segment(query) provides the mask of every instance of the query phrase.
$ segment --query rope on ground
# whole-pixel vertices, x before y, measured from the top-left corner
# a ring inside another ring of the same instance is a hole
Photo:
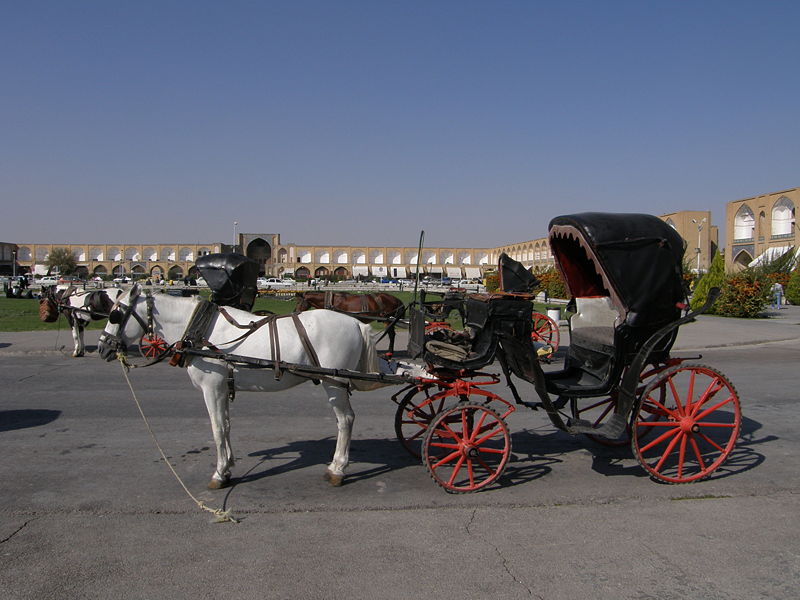
[[[150,435],[162,458],[180,485],[186,493],[195,503],[199,508],[214,515],[213,523],[221,523],[226,522],[239,523],[240,521],[233,517],[230,510],[215,509],[207,506],[193,495],[187,487],[165,454],[160,444],[145,415],[128,376],[130,365],[127,361],[123,353],[117,353],[117,358],[121,365],[124,376],[132,395],[132,397]]]

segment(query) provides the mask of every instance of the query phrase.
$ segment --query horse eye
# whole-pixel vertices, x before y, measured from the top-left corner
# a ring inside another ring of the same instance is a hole
[[[116,325],[120,324],[122,320],[122,310],[116,309],[109,314],[109,322]]]

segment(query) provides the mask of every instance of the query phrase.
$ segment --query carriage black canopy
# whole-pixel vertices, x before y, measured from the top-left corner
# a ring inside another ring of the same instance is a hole
[[[681,267],[685,245],[681,236],[668,224],[653,215],[588,212],[556,217],[549,224],[549,240],[556,264],[564,279],[571,297],[610,296],[628,325],[634,327],[653,327],[674,320],[681,312],[675,305],[686,299]]]
[[[229,253],[219,253],[202,256],[196,262],[196,266],[212,291],[211,301],[221,305],[230,306],[244,310],[251,311],[255,300],[257,290],[256,286],[259,266],[257,262],[241,254]]]

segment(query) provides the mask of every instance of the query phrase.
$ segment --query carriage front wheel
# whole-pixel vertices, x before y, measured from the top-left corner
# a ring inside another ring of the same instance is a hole
[[[505,420],[495,411],[482,404],[464,403],[444,410],[430,423],[422,444],[423,462],[434,481],[450,493],[463,493],[477,491],[493,483],[502,475],[511,453],[511,440]]]
[[[703,365],[688,364],[666,370],[648,385],[638,400],[632,421],[632,449],[639,462],[652,477],[670,483],[686,483],[707,477],[725,461],[732,451],[739,434],[741,423],[741,411],[739,397],[732,383],[719,371]]]
[[[399,401],[395,416],[394,426],[398,439],[405,450],[414,458],[419,459],[422,453],[422,441],[430,423],[443,409],[448,398],[443,394],[438,394],[431,400],[432,392],[438,390],[438,386],[432,383],[419,386],[412,386],[403,398]]]

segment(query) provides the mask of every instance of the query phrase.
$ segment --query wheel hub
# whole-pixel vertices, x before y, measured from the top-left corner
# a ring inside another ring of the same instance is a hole
[[[681,431],[686,434],[699,432],[700,428],[692,417],[685,416],[680,419],[679,423]]]

